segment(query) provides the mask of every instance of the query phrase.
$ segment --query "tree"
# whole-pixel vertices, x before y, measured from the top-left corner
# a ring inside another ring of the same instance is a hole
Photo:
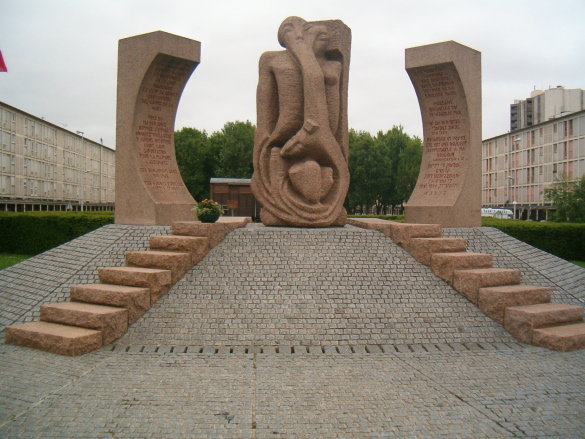
[[[379,178],[379,169],[376,164],[374,141],[371,135],[367,132],[362,131],[358,132],[352,129],[349,131],[349,161],[348,165],[350,173],[350,186],[348,192],[348,203],[350,211],[355,211],[356,207],[361,206],[371,207],[375,202],[376,197],[373,189],[376,179]]]
[[[554,221],[563,222],[574,222],[585,223],[585,176],[582,177],[580,181],[570,180],[565,176],[560,179],[544,190],[545,198],[553,204],[556,210],[553,214]]]
[[[422,140],[416,136],[413,138],[409,139],[407,146],[399,153],[399,166],[397,172],[396,186],[397,198],[401,199],[401,205],[410,198],[418,179],[422,159],[423,147]]]
[[[381,131],[373,138],[368,132],[358,132],[350,129],[349,138],[350,151],[349,160],[349,167],[351,179],[347,205],[351,211],[355,211],[357,206],[364,206],[368,209],[375,206],[378,215],[387,208],[402,205],[410,196],[417,180],[422,154],[422,141],[416,137],[412,138],[404,132],[402,126],[395,126],[385,133]]]
[[[253,171],[253,160],[254,138],[255,126],[249,121],[243,122],[238,121],[234,122],[227,122],[219,132],[214,132],[208,139],[209,146],[213,154],[217,159],[214,169],[214,177],[237,178],[251,178]]]
[[[234,122],[227,122],[220,131],[215,132],[208,136],[206,132],[191,128],[185,128],[175,132],[175,147],[177,161],[180,173],[187,188],[193,197],[198,201],[209,197],[209,191],[210,179],[214,177],[245,178],[250,178],[253,171],[252,157],[254,144],[254,136],[255,126],[248,121],[244,122],[238,121]]]
[[[178,167],[182,178],[187,188],[195,200],[201,200],[209,197],[209,180],[213,175],[216,160],[208,146],[208,138],[205,131],[200,131],[194,128],[183,128],[182,130],[175,132],[175,150]]]

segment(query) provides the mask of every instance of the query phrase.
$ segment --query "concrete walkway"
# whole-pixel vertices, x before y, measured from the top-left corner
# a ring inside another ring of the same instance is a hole
[[[355,228],[312,230],[267,228],[253,224],[234,232],[191,271],[116,343],[82,357],[68,358],[16,346],[0,345],[0,437],[79,438],[269,438],[520,437],[585,437],[585,351],[562,354],[517,343],[500,327],[379,232]],[[39,305],[66,299],[69,284],[94,282],[97,267],[123,264],[123,251],[145,249],[149,235],[170,233],[167,227],[111,225],[0,272],[0,322],[4,325],[36,319]],[[552,286],[554,300],[583,305],[585,294],[585,270],[518,242],[494,229],[446,229],[446,235],[468,237],[470,250],[494,253],[495,266],[521,269],[529,283]]]

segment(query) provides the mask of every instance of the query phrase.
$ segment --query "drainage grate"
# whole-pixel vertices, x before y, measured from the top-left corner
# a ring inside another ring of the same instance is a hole
[[[117,353],[140,354],[159,354],[163,355],[184,354],[214,355],[233,354],[251,354],[274,355],[278,354],[293,355],[349,355],[404,354],[424,354],[462,352],[501,351],[510,350],[523,350],[530,345],[519,343],[474,343],[411,344],[389,345],[390,344],[323,346],[289,345],[271,346],[198,346],[176,345],[140,345],[113,344],[103,348],[103,350]]]

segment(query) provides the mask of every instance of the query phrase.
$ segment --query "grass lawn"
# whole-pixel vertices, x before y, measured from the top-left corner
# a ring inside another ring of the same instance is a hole
[[[26,255],[14,254],[0,253],[0,270],[6,268],[10,266],[18,263],[27,259],[31,257],[32,256]]]
[[[583,268],[585,268],[585,261],[569,261],[572,262],[574,264],[575,264]]]

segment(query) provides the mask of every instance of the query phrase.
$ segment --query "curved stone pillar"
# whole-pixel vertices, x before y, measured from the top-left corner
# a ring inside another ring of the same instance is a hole
[[[198,219],[192,210],[195,202],[183,182],[177,166],[174,143],[174,126],[178,104],[186,83],[200,61],[200,43],[197,41],[159,31],[119,40],[117,102],[115,223],[122,224],[169,225],[174,221]]]
[[[414,86],[420,106],[423,124],[424,147],[420,172],[416,186],[405,208],[405,221],[411,223],[439,224],[443,227],[481,227],[481,53],[453,41],[406,49],[406,69]]]

